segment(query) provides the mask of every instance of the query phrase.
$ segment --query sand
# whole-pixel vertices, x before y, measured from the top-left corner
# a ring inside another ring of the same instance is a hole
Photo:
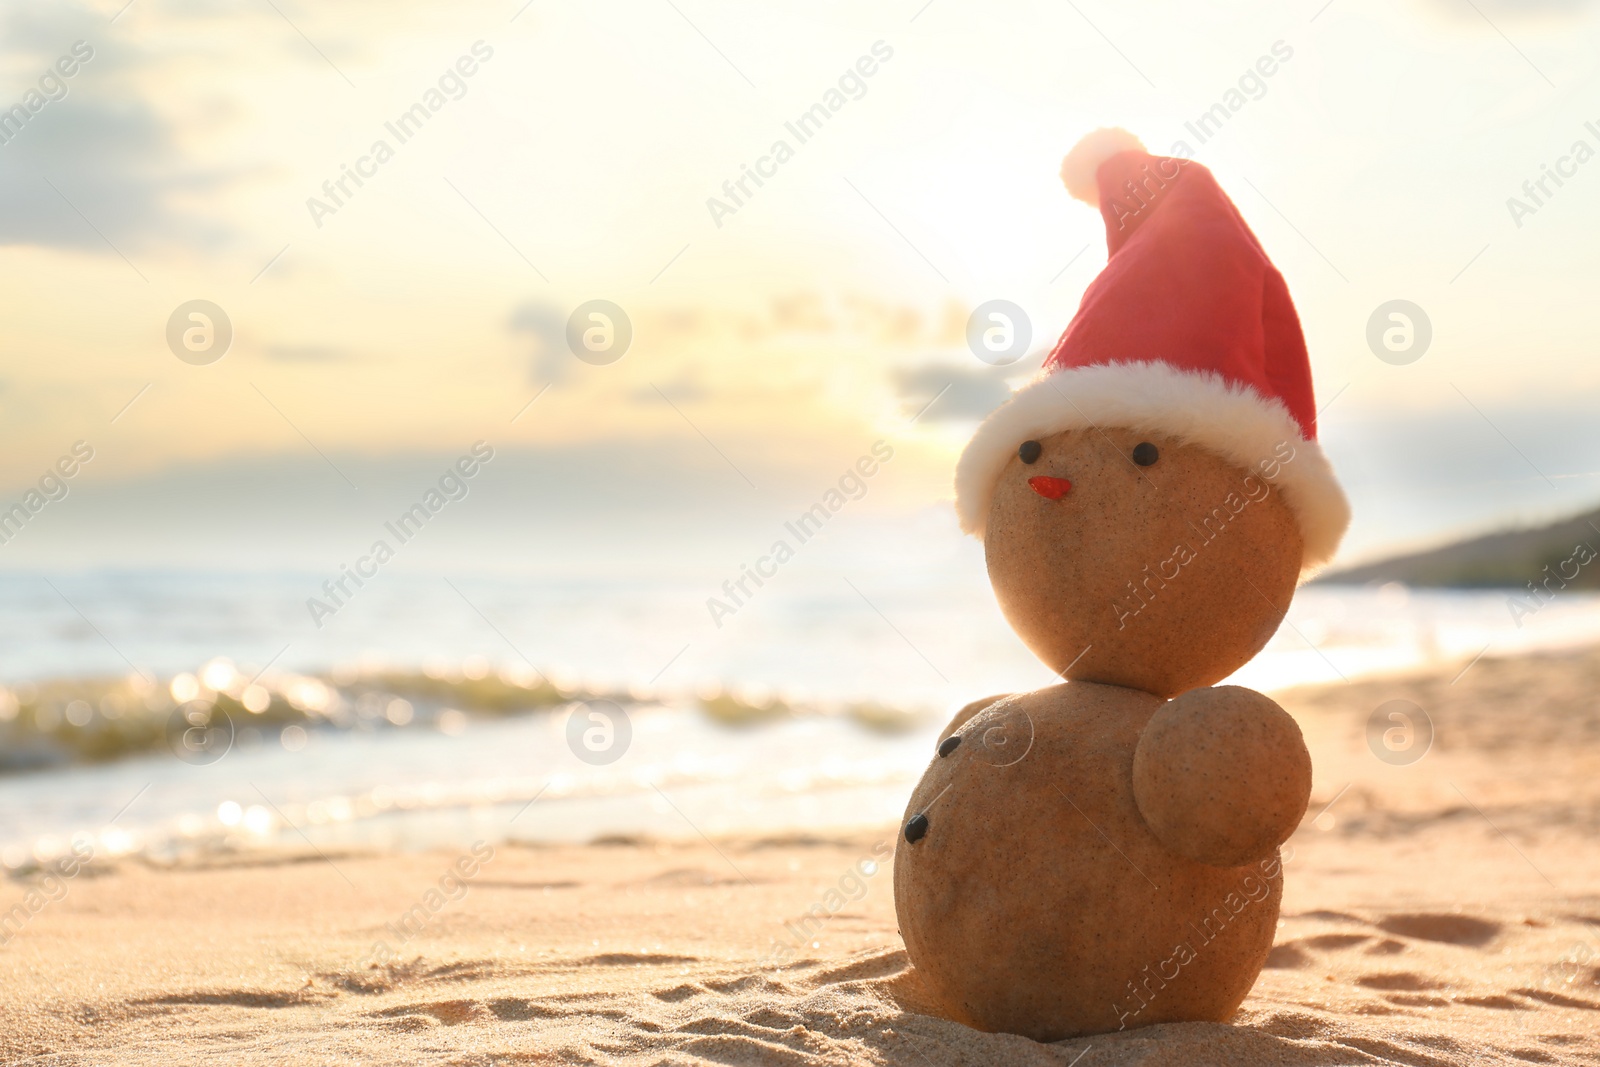
[[[918,983],[896,935],[889,861],[873,865],[895,842],[893,827],[831,837],[496,847],[491,858],[452,854],[297,856],[156,868],[135,860],[88,867],[0,948],[0,1063],[79,1064],[901,1064],[1451,1064],[1600,1062],[1600,710],[1600,652],[1558,658],[1480,661],[1452,686],[1450,672],[1409,680],[1360,683],[1279,695],[1304,729],[1317,767],[1312,810],[1290,843],[1282,921],[1267,968],[1231,1024],[1171,1024],[1043,1046],[1016,1036],[982,1034],[919,1012]],[[1374,707],[1397,697],[1424,706],[1436,727],[1431,751],[1410,765],[1383,763],[1367,750],[1366,721]],[[0,883],[0,913],[22,898],[27,882]],[[829,916],[798,940],[791,931],[812,907]],[[394,928],[410,911],[412,935]]]

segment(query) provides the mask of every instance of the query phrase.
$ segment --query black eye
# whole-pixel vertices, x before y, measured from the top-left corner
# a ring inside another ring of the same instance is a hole
[[[1026,464],[1032,464],[1037,461],[1042,453],[1042,445],[1037,441],[1030,440],[1023,442],[1018,451],[1019,458]]]
[[[1132,449],[1132,460],[1140,466],[1150,466],[1156,463],[1159,457],[1158,448],[1149,442],[1142,442]]]

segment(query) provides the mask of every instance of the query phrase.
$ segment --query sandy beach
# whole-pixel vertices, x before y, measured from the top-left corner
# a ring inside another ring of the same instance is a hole
[[[1460,668],[1404,679],[1365,681],[1277,694],[1305,729],[1318,774],[1310,813],[1287,847],[1283,916],[1268,967],[1232,1023],[1168,1025],[1042,1045],[1015,1036],[982,1034],[925,1014],[896,932],[891,886],[895,826],[824,836],[788,833],[723,840],[607,840],[581,846],[509,845],[415,855],[317,854],[216,858],[163,869],[142,861],[90,862],[73,878],[46,885],[37,875],[0,885],[0,914],[20,903],[27,913],[0,946],[0,985],[7,993],[0,1062],[37,1064],[509,1064],[513,1063],[738,1064],[1444,1064],[1600,1062],[1600,724],[1600,650],[1571,655],[1480,660],[1451,684]],[[1372,709],[1397,698],[1423,707],[1435,728],[1427,754],[1411,762],[1383,762],[1367,746]]]
[[[1600,311],[1600,20],[1600,0],[1189,4],[879,3],[0,0],[0,1067],[855,1067],[1600,1064]]]

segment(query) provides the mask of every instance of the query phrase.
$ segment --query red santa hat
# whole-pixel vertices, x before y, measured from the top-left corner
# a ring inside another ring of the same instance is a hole
[[[1024,386],[982,423],[956,465],[956,503],[963,530],[982,539],[995,483],[1022,442],[1078,427],[1118,427],[1168,436],[1206,448],[1272,482],[1298,521],[1304,542],[1302,574],[1329,561],[1349,522],[1349,505],[1316,438],[1316,410],[1304,337],[1284,280],[1213,175],[1197,162],[1151,155],[1124,129],[1103,129],[1087,135],[1064,159],[1061,176],[1071,196],[1098,207],[1107,226],[1108,264],[1086,290],[1077,313],[1034,381]]]

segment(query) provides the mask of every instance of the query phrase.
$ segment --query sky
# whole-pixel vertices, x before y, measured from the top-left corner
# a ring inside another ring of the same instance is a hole
[[[1034,369],[1106,259],[1100,217],[1061,190],[1058,160],[1085,131],[1121,124],[1162,152],[1181,142],[1218,175],[1288,282],[1308,335],[1325,445],[1355,507],[1344,563],[1600,504],[1600,368],[1594,339],[1600,272],[1600,158],[1573,162],[1575,141],[1600,151],[1600,5],[1579,0],[1357,0],[1216,4],[937,0],[740,4],[679,0],[308,3],[303,0],[0,0],[0,108],[46,99],[0,146],[0,506],[19,498],[83,442],[94,452],[20,535],[0,547],[0,568],[178,565],[324,567],[348,557],[481,440],[493,449],[455,523],[415,558],[440,563],[537,568],[719,566],[819,496],[879,440],[895,454],[855,508],[861,537],[955,539],[950,472],[976,422]],[[1036,353],[998,370],[966,349],[967,315],[992,298],[1026,310]],[[623,309],[633,337],[623,356],[602,366],[575,358],[565,335],[574,309],[598,299]],[[1431,322],[1432,344],[1404,366],[1380,360],[1366,340],[1373,312],[1393,299],[1414,302]],[[168,319],[194,299],[222,308],[234,336],[215,362],[185,363],[168,344]],[[836,89],[847,103],[803,145],[784,126]],[[1203,144],[1185,126],[1240,87],[1246,102]],[[771,173],[730,211],[724,186],[759,164]],[[389,127],[431,93],[439,106],[403,139]],[[1522,188],[1559,164],[1570,175],[1532,201]],[[795,149],[781,164],[761,163],[781,137]],[[1271,77],[1249,76],[1261,57],[1277,54]]]

